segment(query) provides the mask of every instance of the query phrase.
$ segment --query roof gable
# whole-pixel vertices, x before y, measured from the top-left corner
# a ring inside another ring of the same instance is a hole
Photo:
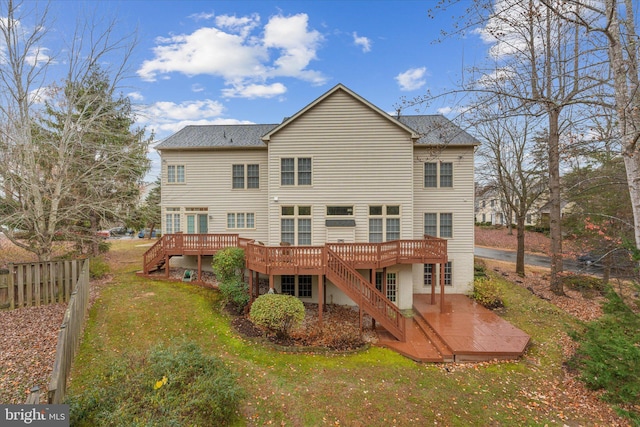
[[[345,86],[341,84],[338,84],[292,116],[288,118],[265,134],[261,139],[265,142],[269,142],[271,137],[278,132],[306,113],[314,107],[337,92],[342,91],[378,114],[385,119],[409,133],[412,139],[418,139],[419,135],[411,128],[403,123],[397,120],[379,108],[349,89]]]

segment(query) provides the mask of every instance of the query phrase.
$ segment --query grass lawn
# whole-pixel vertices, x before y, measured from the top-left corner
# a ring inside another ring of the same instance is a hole
[[[159,344],[167,345],[184,339],[197,343],[206,354],[220,357],[237,375],[246,395],[234,425],[282,425],[305,426],[332,425],[367,426],[412,425],[581,425],[606,424],[575,404],[575,400],[563,389],[562,348],[560,343],[565,330],[574,321],[570,316],[544,301],[534,297],[525,289],[501,282],[505,295],[504,317],[532,336],[532,343],[524,358],[516,362],[441,365],[416,363],[389,350],[375,347],[355,354],[339,355],[286,354],[242,338],[231,329],[229,317],[221,310],[217,291],[203,288],[187,283],[162,282],[138,277],[134,273],[141,269],[141,255],[147,247],[137,247],[142,241],[114,241],[109,257],[114,279],[101,289],[99,297],[91,310],[80,351],[74,364],[68,395],[76,395],[101,383],[112,360],[143,352]],[[157,378],[149,378],[150,389]]]

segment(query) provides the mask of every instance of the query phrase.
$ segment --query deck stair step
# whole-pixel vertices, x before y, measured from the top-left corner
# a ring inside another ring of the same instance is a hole
[[[455,356],[451,348],[446,343],[426,321],[422,316],[419,311],[414,308],[414,315],[413,319],[415,324],[419,327],[421,331],[425,336],[433,345],[441,355],[444,362],[454,362]]]

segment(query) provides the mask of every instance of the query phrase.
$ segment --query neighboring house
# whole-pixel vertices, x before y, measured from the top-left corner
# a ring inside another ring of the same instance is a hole
[[[284,270],[285,256],[310,257],[328,253],[347,259],[351,251],[373,248],[369,264],[352,260],[350,265],[365,279],[382,291],[399,309],[411,309],[414,294],[433,292],[434,283],[441,283],[448,293],[470,293],[473,282],[474,245],[474,148],[479,144],[476,139],[440,115],[391,116],[344,86],[339,84],[279,124],[188,126],[157,145],[162,161],[162,230],[164,237],[173,233],[196,234],[238,234],[243,242],[252,241],[250,262],[260,278],[267,279],[276,292],[295,295],[308,302],[353,304],[355,299],[330,280],[332,276],[315,265]],[[425,255],[425,235],[437,237],[446,252],[432,264]],[[280,271],[273,261],[268,269],[262,259],[268,249],[280,257]],[[381,261],[385,251],[396,251],[394,261]],[[398,251],[410,246],[410,255]],[[197,262],[184,257],[181,262]]]
[[[475,223],[488,223],[492,225],[508,226],[509,206],[502,198],[497,189],[490,187],[480,187],[476,189],[475,202]],[[542,198],[537,200],[525,216],[525,226],[531,226],[538,225],[541,219],[540,207],[543,203]],[[516,214],[512,213],[511,224],[516,224]]]

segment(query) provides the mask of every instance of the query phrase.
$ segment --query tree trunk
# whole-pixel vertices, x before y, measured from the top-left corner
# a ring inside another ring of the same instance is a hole
[[[550,232],[551,268],[551,280],[550,287],[551,291],[558,295],[564,295],[562,280],[559,273],[563,271],[562,257],[561,205],[560,176],[559,139],[559,119],[560,111],[556,108],[550,108],[548,113],[549,127],[549,205]]]
[[[517,221],[517,242],[516,265],[516,274],[521,277],[525,277],[525,217],[526,213],[524,214],[518,214],[516,219]]]
[[[640,248],[640,153],[637,152],[632,156],[625,152],[623,156],[626,172],[628,185],[632,208],[634,223],[634,232],[636,248]]]
[[[92,213],[90,216],[90,233],[92,233],[91,240],[91,250],[92,256],[96,257],[100,255],[99,248],[99,243],[97,239],[98,223],[96,216]]]

